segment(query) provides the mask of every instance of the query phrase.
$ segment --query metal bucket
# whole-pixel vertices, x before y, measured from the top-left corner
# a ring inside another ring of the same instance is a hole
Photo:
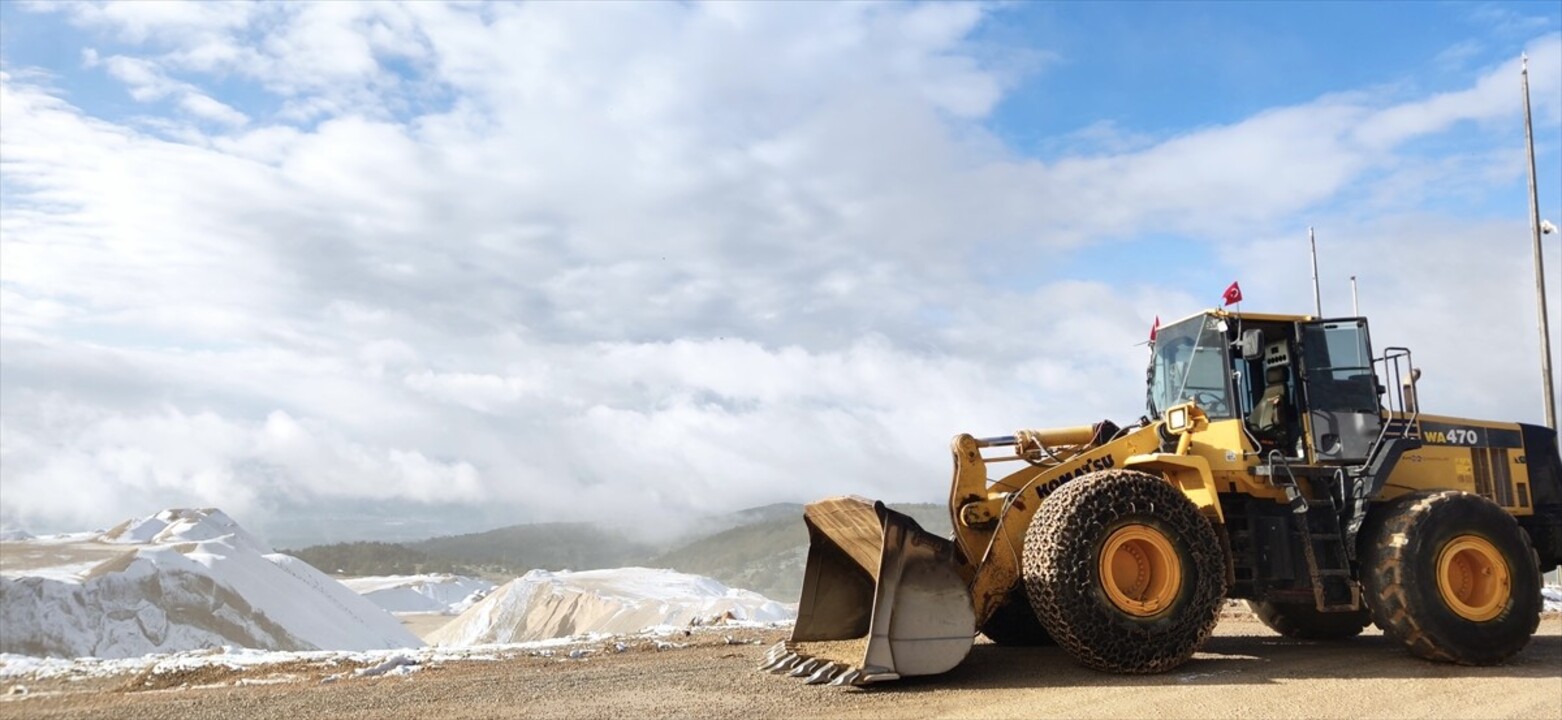
[[[797,620],[790,640],[772,649],[761,668],[808,678],[809,683],[862,684],[945,672],[959,664],[970,651],[976,631],[970,591],[955,564],[953,542],[924,531],[913,519],[874,501],[856,497],[836,497],[808,504],[803,515],[810,534],[810,547]],[[809,644],[853,640],[861,641],[861,657],[841,657],[856,650],[852,645],[837,647],[834,658],[814,654]]]

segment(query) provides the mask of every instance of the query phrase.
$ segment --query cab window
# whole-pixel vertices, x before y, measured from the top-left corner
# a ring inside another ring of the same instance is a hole
[[[1231,418],[1235,416],[1228,379],[1226,346],[1216,318],[1200,316],[1165,327],[1157,333],[1150,371],[1149,404],[1151,413],[1158,418],[1167,407],[1192,399],[1213,419]]]

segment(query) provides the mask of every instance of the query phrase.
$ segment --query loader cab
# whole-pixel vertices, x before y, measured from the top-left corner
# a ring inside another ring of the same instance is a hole
[[[1176,403],[1194,400],[1214,420],[1240,418],[1265,457],[1276,451],[1285,458],[1306,463],[1360,463],[1366,459],[1381,432],[1384,417],[1378,399],[1383,390],[1374,373],[1368,327],[1364,317],[1318,321],[1306,317],[1208,312],[1169,325],[1157,332],[1149,373],[1149,409],[1153,417]]]

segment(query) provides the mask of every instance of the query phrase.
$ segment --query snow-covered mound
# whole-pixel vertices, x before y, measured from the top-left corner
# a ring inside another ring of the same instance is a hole
[[[234,545],[264,553],[271,551],[263,543],[243,529],[227,515],[216,509],[170,509],[146,518],[132,518],[103,533],[98,539],[102,543],[145,545],[224,539]]]
[[[6,542],[0,573],[0,652],[37,656],[121,658],[147,654],[227,646],[273,650],[363,650],[422,646],[421,642],[388,613],[302,561],[287,555],[275,554],[217,509],[176,509],[124,523],[106,532]]]
[[[481,600],[496,587],[494,583],[475,578],[446,574],[425,574],[419,575],[362,577],[343,579],[342,583],[350,589],[360,594],[384,610],[395,613],[434,613],[459,614]]]
[[[750,591],[730,588],[711,578],[643,567],[606,570],[552,572],[536,570],[503,585],[449,623],[426,636],[430,645],[457,646],[538,641],[587,633],[616,634],[635,633],[660,626],[682,626],[718,622],[778,623],[795,619],[795,610]]]

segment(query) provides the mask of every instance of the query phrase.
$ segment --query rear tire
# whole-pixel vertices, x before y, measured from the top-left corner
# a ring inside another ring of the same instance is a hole
[[[1357,636],[1372,622],[1369,611],[1364,607],[1357,611],[1324,613],[1318,611],[1312,603],[1283,603],[1250,600],[1246,603],[1263,624],[1283,636],[1301,640],[1340,640]]]
[[[1138,674],[1164,672],[1185,663],[1212,633],[1225,595],[1225,557],[1212,525],[1182,493],[1163,479],[1135,471],[1113,470],[1094,473],[1064,485],[1043,502],[1026,533],[1023,563],[1026,592],[1047,632],[1083,665],[1100,671]]]
[[[1512,516],[1487,499],[1470,493],[1446,491],[1408,496],[1388,507],[1382,524],[1367,546],[1364,583],[1366,599],[1374,621],[1391,637],[1403,643],[1411,653],[1425,659],[1471,665],[1496,665],[1523,649],[1539,625],[1541,574],[1528,538]]]
[[[1008,600],[982,625],[981,632],[997,645],[1018,647],[1055,645],[1054,641],[1041,624],[1022,586],[1010,592]]]

